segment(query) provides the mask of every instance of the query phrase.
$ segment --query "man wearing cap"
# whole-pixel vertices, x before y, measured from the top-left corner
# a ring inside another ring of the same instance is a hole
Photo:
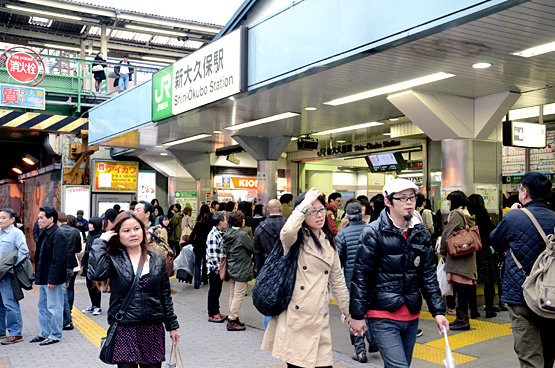
[[[82,234],[84,240],[86,240],[87,236],[87,231],[89,230],[88,221],[83,217],[84,215],[84,211],[82,210],[78,210],[76,214],[77,222],[77,228]]]
[[[363,335],[367,328],[371,329],[373,339],[378,347],[386,367],[409,367],[416,339],[423,295],[440,331],[449,330],[449,323],[444,315],[446,310],[439,287],[436,275],[436,269],[430,236],[415,213],[417,186],[407,179],[395,179],[386,184],[383,189],[386,207],[378,220],[368,225],[364,230],[359,241],[351,282],[350,305],[351,320],[350,326],[355,335]]]

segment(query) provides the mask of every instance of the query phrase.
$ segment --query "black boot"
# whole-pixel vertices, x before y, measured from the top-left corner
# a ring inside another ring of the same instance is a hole
[[[470,328],[469,317],[468,312],[457,311],[457,318],[454,322],[450,323],[450,330],[470,330]]]

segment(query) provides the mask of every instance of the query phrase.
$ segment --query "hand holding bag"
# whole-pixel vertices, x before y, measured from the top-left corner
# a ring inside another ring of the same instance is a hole
[[[227,260],[229,256],[229,249],[231,245],[230,244],[226,255],[226,256],[221,259],[219,270],[219,275],[221,280],[226,282],[230,279],[229,275],[227,271]]]
[[[462,211],[459,211],[465,222],[465,228],[456,232],[454,232],[447,238],[446,243],[447,251],[450,256],[454,258],[462,256],[482,250],[482,245],[478,226],[469,227],[466,217]]]
[[[164,368],[185,368],[185,366],[183,362],[182,357],[177,344],[172,344],[170,355],[168,362],[165,363]],[[179,354],[180,366],[178,363],[178,353]]]
[[[92,69],[93,72],[96,72],[103,71],[103,69],[102,65],[98,64],[99,65],[95,65]]]
[[[107,332],[107,336],[105,338],[101,338],[101,344],[99,357],[101,361],[107,364],[113,364],[113,355],[115,339],[115,335],[119,321],[121,321],[129,304],[131,300],[136,291],[138,284],[140,276],[142,273],[144,262],[141,262],[138,267],[133,283],[129,292],[126,298],[120,308],[118,312],[114,316],[116,320],[109,328]]]

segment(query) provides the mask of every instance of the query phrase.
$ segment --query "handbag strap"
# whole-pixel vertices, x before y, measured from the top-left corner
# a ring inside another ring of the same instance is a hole
[[[126,310],[129,305],[132,298],[136,291],[140,277],[142,273],[144,262],[140,262],[136,273],[134,279],[133,283],[130,290],[125,299],[119,310],[114,316],[114,317],[116,321],[120,321],[122,320]]]
[[[265,221],[262,221],[259,225],[261,228],[275,240],[279,239],[277,238],[279,237],[275,234],[273,234],[265,227],[267,227],[267,223],[266,225]]]
[[[465,224],[465,228],[468,229],[469,227],[466,217],[466,216],[462,210],[457,211],[460,212],[460,213],[463,218]]]
[[[535,217],[529,210],[525,208],[521,208],[521,209],[530,219],[546,244],[547,245],[548,244],[548,240],[546,235]],[[522,271],[525,276],[527,276],[527,274],[522,265],[518,260],[511,249],[510,248],[510,253],[515,263],[519,269],[521,271]]]

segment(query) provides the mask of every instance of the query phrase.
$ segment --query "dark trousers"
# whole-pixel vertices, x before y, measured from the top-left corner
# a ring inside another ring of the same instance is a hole
[[[495,282],[490,282],[485,284],[484,285],[484,291],[485,305],[486,311],[493,311],[494,302],[495,294]]]
[[[67,281],[63,285],[64,302],[63,319],[63,324],[64,326],[72,323],[72,319],[71,312],[73,306],[74,298],[74,285],[77,274],[76,272],[73,272],[73,268],[67,268],[66,272],[67,276]]]
[[[203,255],[195,254],[195,278],[194,283],[200,286],[201,282],[207,283],[208,281],[208,275],[207,270],[206,259],[205,255]],[[202,280],[201,277],[201,268],[202,270]]]
[[[102,293],[101,292],[96,286],[94,282],[87,278],[86,277],[86,282],[87,288],[91,302],[91,306],[100,308],[101,306],[101,297]]]
[[[169,244],[174,253],[174,260],[180,254],[181,248],[179,241],[169,240]]]
[[[212,271],[209,275],[209,280],[208,303],[208,316],[214,316],[220,312],[220,308],[219,299],[221,294],[223,281],[221,280],[218,271]]]
[[[453,282],[454,293],[456,293],[458,300],[457,311],[464,312],[468,313],[469,305],[469,301],[473,294],[475,295],[475,285],[470,285]]]

